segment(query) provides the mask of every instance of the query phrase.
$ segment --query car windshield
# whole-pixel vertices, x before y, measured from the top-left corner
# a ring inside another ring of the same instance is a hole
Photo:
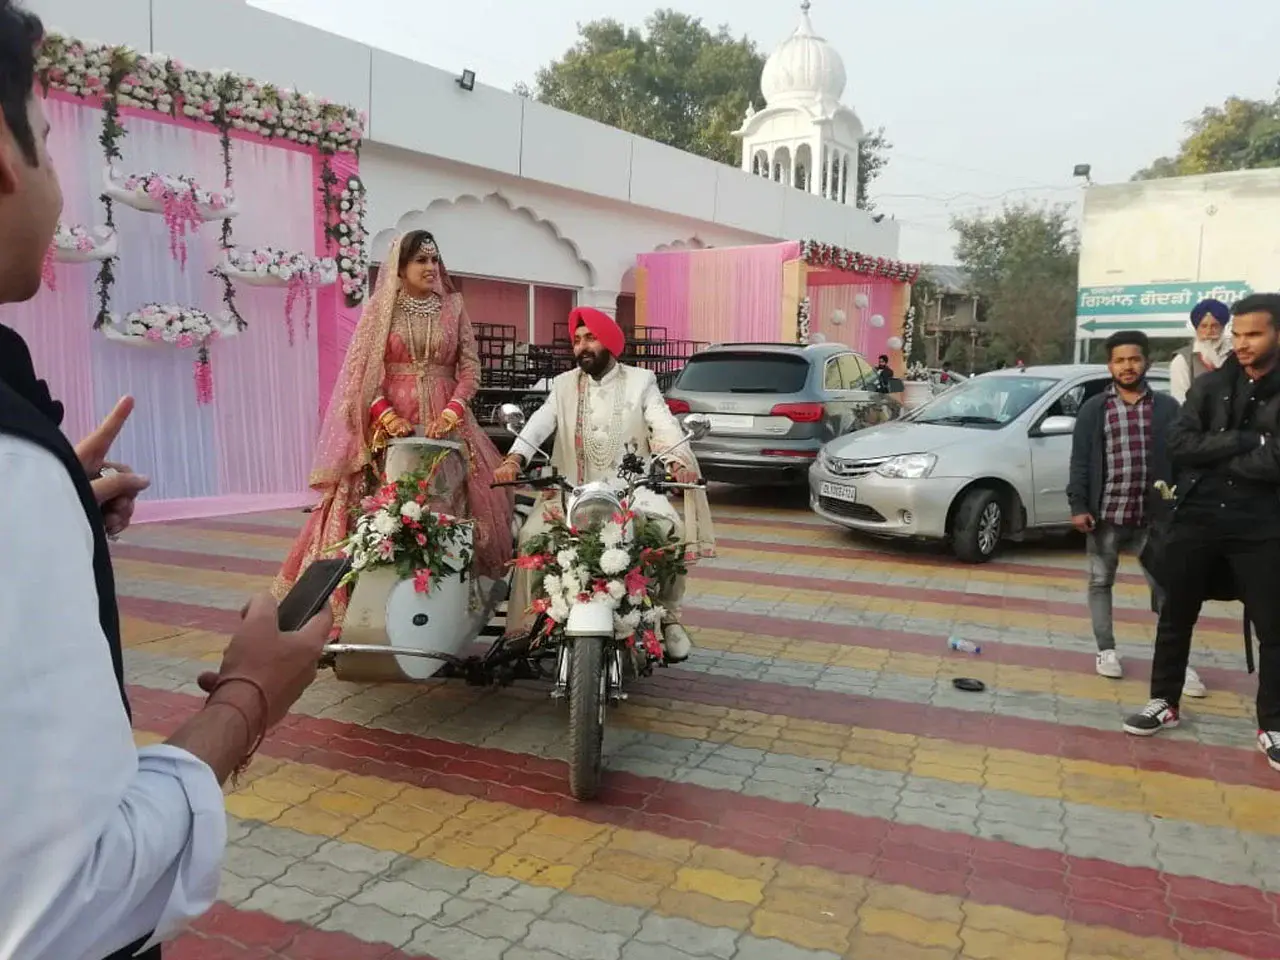
[[[1058,380],[1017,374],[1004,376],[981,376],[958,384],[912,414],[910,420],[919,423],[935,423],[971,427],[998,428],[1010,423],[1045,394]]]
[[[809,364],[805,358],[784,354],[716,352],[693,357],[688,363],[676,383],[675,389],[688,392],[710,393],[794,394],[802,391],[808,376]]]

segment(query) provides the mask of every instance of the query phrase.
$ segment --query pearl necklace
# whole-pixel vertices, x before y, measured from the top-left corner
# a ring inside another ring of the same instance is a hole
[[[582,418],[584,431],[582,441],[584,451],[589,462],[597,468],[603,470],[617,465],[625,407],[625,391],[621,375],[607,386],[613,388],[613,402],[607,429],[597,432],[594,417],[590,416],[592,404],[590,378],[583,374],[582,396],[586,415]],[[606,390],[604,385],[596,384]]]

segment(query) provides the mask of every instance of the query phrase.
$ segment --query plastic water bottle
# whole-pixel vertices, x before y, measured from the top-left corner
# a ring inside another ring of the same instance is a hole
[[[981,653],[981,646],[970,641],[953,635],[948,639],[948,647],[954,651],[976,655]]]

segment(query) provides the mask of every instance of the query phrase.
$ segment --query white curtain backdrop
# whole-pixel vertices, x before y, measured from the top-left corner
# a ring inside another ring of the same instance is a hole
[[[259,497],[264,507],[304,501],[317,422],[317,364],[314,314],[308,338],[298,310],[294,346],[289,346],[284,319],[285,288],[237,287],[237,305],[249,329],[211,347],[215,402],[199,406],[192,375],[197,351],[165,347],[143,348],[112,342],[90,328],[97,308],[91,284],[97,265],[59,266],[59,293],[44,290],[30,303],[6,310],[1,318],[28,338],[42,374],[69,409],[64,430],[75,441],[128,392],[138,405],[113,455],[152,477],[149,516],[177,516],[216,512],[218,499],[245,510]],[[171,256],[165,218],[114,205],[120,248],[111,307],[120,317],[148,302],[171,302],[217,314],[223,309],[221,281],[207,273],[217,261],[221,221],[208,222],[187,238],[188,257],[185,269]],[[233,178],[240,214],[233,221],[235,244],[241,247],[267,246],[315,254],[313,163],[310,153],[234,139]],[[127,114],[118,167],[122,174],[153,172],[192,175],[203,188],[222,189],[223,172],[217,132]],[[102,112],[75,102],[47,101],[54,129],[53,152],[66,197],[64,223],[100,224],[103,156],[97,141]]]

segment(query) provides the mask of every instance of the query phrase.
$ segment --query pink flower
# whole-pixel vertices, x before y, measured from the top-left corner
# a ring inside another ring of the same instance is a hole
[[[145,335],[145,339],[154,342],[162,341],[162,334],[160,330],[155,327],[148,329]]]
[[[548,554],[531,554],[521,556],[515,561],[516,565],[519,569],[535,571],[543,569],[553,558]]]
[[[632,596],[642,596],[648,588],[649,583],[649,579],[643,574],[639,568],[634,568],[625,575],[624,582],[627,593]]]
[[[155,199],[160,199],[164,197],[166,193],[166,188],[162,181],[158,178],[153,178],[146,183],[145,191],[147,195]]]
[[[191,334],[185,333],[176,338],[176,346],[180,348],[189,348],[195,345],[195,339]]]
[[[413,580],[415,592],[422,593],[430,592],[432,572],[428,569],[423,568],[416,571]]]
[[[361,510],[367,513],[372,513],[379,509],[382,505],[380,501],[373,497],[366,497],[361,500],[360,504]]]
[[[393,541],[389,539],[384,539],[378,544],[377,551],[379,558],[383,560],[390,560],[394,558],[396,547]]]
[[[427,537],[422,533],[420,532],[415,534],[415,539],[419,546],[425,547],[427,543]]]
[[[663,656],[662,646],[653,630],[646,630],[642,637],[645,648],[650,657],[659,658]]]
[[[534,600],[531,606],[532,611],[539,614],[548,613],[551,607],[551,601],[547,598],[544,597]]]

